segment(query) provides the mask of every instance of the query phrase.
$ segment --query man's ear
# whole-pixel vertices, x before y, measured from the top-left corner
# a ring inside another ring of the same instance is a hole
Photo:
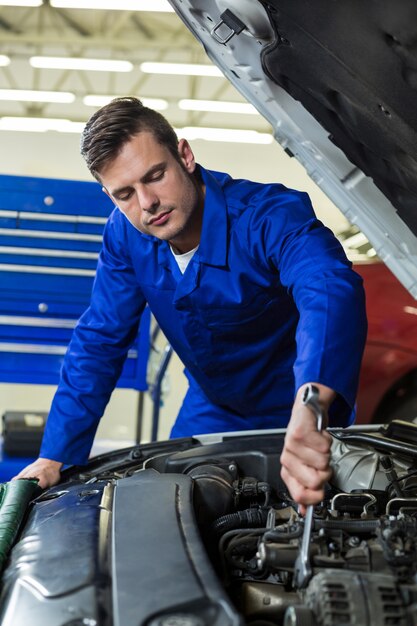
[[[190,174],[193,173],[196,167],[195,158],[192,150],[190,145],[186,139],[180,139],[178,145],[178,152],[181,160],[185,168]]]

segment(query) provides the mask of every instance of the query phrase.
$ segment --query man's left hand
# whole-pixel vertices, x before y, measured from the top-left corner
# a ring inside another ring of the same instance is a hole
[[[281,459],[281,475],[292,497],[300,506],[300,512],[304,514],[306,505],[316,504],[324,498],[324,485],[331,478],[330,458],[331,436],[325,429],[327,425],[327,411],[336,394],[332,389],[321,384],[313,383],[319,390],[320,401],[323,411],[323,417],[322,432],[317,431],[317,420],[311,408],[303,404],[302,400],[306,385],[301,386],[297,393],[286,435]]]

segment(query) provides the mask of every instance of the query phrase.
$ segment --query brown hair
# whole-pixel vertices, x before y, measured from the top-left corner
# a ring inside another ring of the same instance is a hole
[[[138,98],[128,96],[114,99],[94,113],[87,122],[81,137],[81,154],[85,160],[88,168],[94,177],[100,181],[99,173],[104,167],[117,156],[125,144],[135,135],[142,131],[148,131],[152,132],[156,140],[162,145],[166,146],[176,159],[179,160],[178,147],[178,139],[174,130],[167,120],[158,112],[144,106]]]

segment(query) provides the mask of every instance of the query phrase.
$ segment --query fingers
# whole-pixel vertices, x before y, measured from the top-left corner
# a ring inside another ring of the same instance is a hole
[[[317,420],[311,409],[300,402],[295,402],[291,418],[288,426],[281,458],[281,475],[293,499],[301,506],[301,511],[306,506],[320,502],[324,497],[324,485],[331,478],[330,455],[332,437],[325,431],[317,432]]]
[[[33,463],[25,467],[18,475],[13,478],[13,480],[23,478],[29,479],[34,478],[38,479],[39,486],[43,489],[50,487],[58,483],[60,479],[60,470],[62,466],[62,463],[52,460],[43,458],[39,458]]]
[[[301,454],[295,454],[284,448],[281,458],[281,466],[286,469],[287,473],[296,479],[302,485],[306,488],[312,490],[320,489],[325,482],[329,480],[331,476],[330,461],[330,453],[324,454],[315,453],[309,448],[305,448]]]
[[[313,486],[307,486],[301,482],[288,471],[286,467],[282,466],[281,471],[281,476],[285,483],[294,501],[301,505],[302,513],[305,506],[318,503],[324,499],[324,484],[330,479],[331,471],[327,472],[315,477],[315,480],[310,483]]]
[[[281,458],[281,463],[285,465],[291,472],[295,471],[297,475],[299,471],[304,474],[299,478],[308,481],[312,478],[310,468],[320,471],[327,471],[329,467],[330,459],[331,436],[326,432],[321,434],[315,433],[317,437],[310,436],[305,439],[297,439],[288,434],[286,438],[285,444]],[[302,463],[301,468],[299,465],[301,459]]]
[[[326,433],[315,433],[320,436],[320,440],[311,437],[303,440],[295,440],[287,433],[285,444],[281,457],[281,475],[293,499],[298,503],[306,506],[320,502],[324,496],[324,484],[331,479],[332,472],[330,466],[330,447],[331,437]],[[314,443],[315,448],[311,447]]]

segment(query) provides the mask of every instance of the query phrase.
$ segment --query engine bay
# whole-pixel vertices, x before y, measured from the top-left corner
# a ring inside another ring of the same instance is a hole
[[[282,485],[265,480],[266,476],[241,474],[242,464],[228,457],[186,468],[185,472],[194,479],[194,498],[199,528],[216,570],[235,606],[250,626],[353,625],[417,624],[417,590],[416,581],[417,559],[417,508],[416,429],[414,425],[396,422],[377,433],[333,432],[332,457],[333,481],[328,485],[325,500],[314,509],[311,538],[308,553],[310,575],[301,586],[295,573],[300,552],[305,522]],[[222,506],[228,512],[215,518]]]
[[[279,456],[285,434],[278,432],[181,440],[144,445],[94,458],[85,469],[71,468],[64,472],[61,484],[42,493],[29,504],[28,514],[3,573],[0,607],[0,625],[26,623],[56,626],[134,625],[139,626],[339,626],[417,625],[417,426],[397,421],[383,428],[331,430],[333,477],[319,506],[314,508],[307,558],[308,574],[301,583],[296,571],[306,522],[291,499],[279,475]]]
[[[216,519],[208,529],[204,523],[200,524],[211,554],[217,549],[219,575],[239,611],[252,626],[295,625],[417,624],[416,585],[417,511],[416,488],[417,472],[407,460],[400,461],[383,452],[370,458],[369,452],[335,437],[333,445],[334,483],[328,487],[325,500],[314,510],[311,540],[308,552],[310,575],[305,585],[299,585],[295,573],[302,542],[305,518],[299,515],[295,506],[286,493],[276,491],[267,483],[248,476],[232,481],[235,511]],[[353,484],[361,484],[360,488],[349,489]],[[219,474],[212,466],[213,477]]]

